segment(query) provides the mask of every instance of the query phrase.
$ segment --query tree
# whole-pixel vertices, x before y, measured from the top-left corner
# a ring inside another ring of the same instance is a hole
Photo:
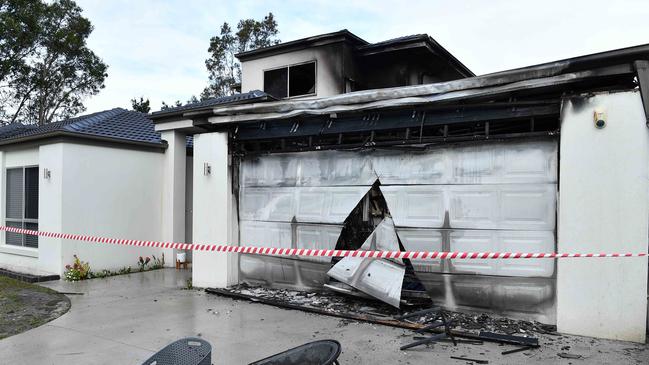
[[[85,110],[82,101],[88,96],[97,94],[104,86],[107,67],[97,55],[87,47],[86,41],[93,29],[90,21],[82,16],[82,9],[70,0],[57,0],[50,2],[39,0],[0,0],[0,86],[3,118],[11,122],[18,120],[28,123],[46,124],[58,119],[71,117]]]
[[[180,100],[176,100],[174,103],[168,104],[164,101],[162,101],[161,108],[161,110],[178,107],[182,106],[183,104]]]
[[[241,74],[241,67],[234,54],[281,43],[277,38],[278,26],[273,14],[269,13],[262,21],[251,19],[240,20],[235,34],[227,22],[221,26],[219,35],[212,37],[208,51],[211,55],[205,62],[209,75],[210,84],[201,92],[201,99],[230,95],[240,90]]]
[[[150,112],[150,102],[148,98],[146,100],[142,97],[140,97],[139,100],[136,98],[131,99],[132,110],[147,114]]]

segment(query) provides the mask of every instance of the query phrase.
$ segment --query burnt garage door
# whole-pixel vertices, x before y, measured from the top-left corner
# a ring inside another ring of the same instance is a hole
[[[553,252],[555,248],[557,177],[557,141],[541,140],[447,146],[418,152],[397,150],[301,152],[248,157],[241,161],[239,203],[241,245],[334,249],[345,220],[372,187],[378,185],[397,229],[398,237],[406,250],[429,251],[494,251]],[[532,260],[429,260],[412,262],[417,277],[435,301],[451,309],[490,311],[550,323],[555,323],[555,260]],[[247,283],[298,288],[320,288],[327,280],[326,272],[332,265],[328,258],[299,258],[293,259],[240,255],[240,279]]]

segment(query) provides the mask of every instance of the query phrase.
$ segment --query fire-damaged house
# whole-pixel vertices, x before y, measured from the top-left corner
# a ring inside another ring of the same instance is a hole
[[[193,241],[292,248],[494,252],[613,252],[628,253],[647,252],[649,230],[649,132],[647,122],[649,103],[649,45],[627,48],[481,76],[477,76],[426,34],[370,44],[345,30],[242,53],[242,92],[254,91],[266,97],[245,103],[222,105],[200,103],[153,113],[151,117],[168,145],[165,178],[172,182],[168,240],[183,240],[185,227],[185,136],[193,135]],[[195,252],[193,258],[194,286],[221,287],[241,283],[315,290],[356,291],[399,307],[401,296],[424,291],[434,302],[450,309],[491,312],[558,325],[559,332],[642,341],[645,337],[647,305],[647,257],[495,260],[370,260],[354,258],[281,257]]]

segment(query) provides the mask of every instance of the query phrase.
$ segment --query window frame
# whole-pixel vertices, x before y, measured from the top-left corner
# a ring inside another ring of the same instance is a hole
[[[285,68],[287,69],[287,88],[286,97],[279,98],[282,100],[289,99],[293,99],[313,96],[317,96],[318,92],[318,61],[315,59],[307,61],[301,62],[275,67],[268,68],[262,70],[262,78],[264,83],[263,88],[266,93],[265,76],[265,72],[270,71],[277,70]],[[290,80],[290,68],[292,67],[304,65],[314,63],[314,91],[313,93],[290,96],[290,89],[291,85]]]
[[[22,229],[26,229],[24,224],[29,223],[38,225],[39,218],[25,218],[25,212],[27,195],[26,192],[26,180],[27,178],[26,169],[32,168],[36,168],[38,180],[40,180],[40,172],[39,165],[26,165],[22,166],[18,166],[6,167],[4,173],[4,199],[5,203],[3,207],[4,211],[3,214],[5,226],[9,222],[16,223],[20,223]],[[22,218],[9,218],[7,215],[7,200],[8,196],[7,183],[8,170],[22,170],[22,184],[23,191],[21,211],[22,213]],[[4,240],[4,245],[11,247],[18,247],[28,249],[38,249],[38,236],[34,236],[37,238],[36,247],[31,247],[26,245],[26,234],[20,234],[21,238],[21,245],[16,245],[7,243],[6,235],[5,231]],[[38,200],[40,203],[40,181],[39,182],[39,193]]]

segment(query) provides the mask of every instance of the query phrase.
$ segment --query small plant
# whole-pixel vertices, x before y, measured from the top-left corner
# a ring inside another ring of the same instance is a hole
[[[81,261],[76,254],[74,256],[74,260],[72,265],[66,265],[64,275],[65,280],[70,281],[76,281],[88,279],[91,273],[89,263]]]
[[[130,274],[132,270],[132,269],[129,265],[128,267],[124,267],[119,270],[117,274],[121,275],[124,274]]]
[[[109,270],[104,269],[98,272],[90,272],[89,277],[90,278],[103,278],[115,275],[115,273]]]
[[[153,254],[152,257],[152,264],[150,265],[150,269],[152,270],[159,269],[163,268],[165,263],[164,253],[163,252],[161,258],[156,258]]]
[[[186,289],[188,290],[192,290],[193,288],[193,283],[192,278],[190,278],[186,280]]]
[[[140,256],[138,261],[139,271],[142,272],[146,270],[147,266],[151,259],[147,256],[148,257],[144,258],[141,256]]]

